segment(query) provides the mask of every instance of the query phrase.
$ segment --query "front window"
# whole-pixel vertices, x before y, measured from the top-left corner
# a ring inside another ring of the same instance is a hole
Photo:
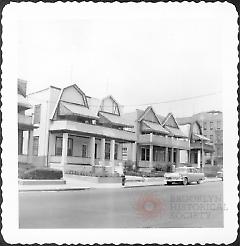
[[[39,136],[34,136],[33,139],[33,154],[34,156],[38,156],[38,152],[39,140]]]
[[[68,156],[72,156],[73,154],[73,139],[69,138],[68,141],[68,147],[67,154]]]
[[[210,122],[210,130],[213,130],[213,122]]]
[[[56,137],[55,151],[55,155],[57,156],[62,155],[62,144],[63,138],[61,137]],[[70,156],[74,155],[73,154],[73,139],[69,138],[68,141],[67,155]]]
[[[149,161],[150,151],[150,149],[146,147],[142,147],[141,150],[141,160],[144,161]]]
[[[62,155],[62,137],[56,137],[55,153],[56,156]]]
[[[206,130],[207,130],[207,122],[203,122],[203,129]]]
[[[39,124],[40,123],[41,109],[41,105],[39,104],[40,105],[35,105],[34,110],[34,124]]]
[[[82,145],[82,157],[85,158],[87,157],[87,145],[83,144],[85,145]]]
[[[110,143],[106,143],[105,146],[105,158],[106,160],[110,160]]]
[[[118,146],[119,145],[115,144],[115,150],[114,155],[114,159],[117,160],[118,154]]]

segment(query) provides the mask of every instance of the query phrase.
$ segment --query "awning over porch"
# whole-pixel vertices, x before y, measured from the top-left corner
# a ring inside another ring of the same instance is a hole
[[[118,115],[111,114],[103,112],[99,112],[100,120],[102,116],[104,119],[105,120],[109,123],[113,125],[125,127],[131,128],[135,127],[122,117]]]
[[[161,133],[166,135],[170,133],[166,130],[159,124],[152,122],[143,120],[142,122],[143,124],[143,129],[141,130],[149,132],[153,131],[151,132]]]
[[[63,101],[61,101],[59,107],[59,115],[73,115],[80,116],[85,118],[94,119],[98,119],[99,117],[88,108],[87,107],[76,104],[71,103]]]
[[[205,137],[205,136],[197,134],[193,134],[193,138],[196,139],[206,141],[210,141],[210,139]]]
[[[179,128],[177,128],[166,126],[166,128],[171,134],[172,135],[176,137],[184,138],[188,138],[187,137]]]
[[[57,121],[52,121],[50,125],[50,131],[53,132],[66,132],[74,134],[78,134],[82,135],[100,137],[113,139],[120,140],[124,142],[135,142],[136,140],[135,133],[133,132],[126,131],[102,126],[83,123],[71,121],[69,120],[55,120]]]

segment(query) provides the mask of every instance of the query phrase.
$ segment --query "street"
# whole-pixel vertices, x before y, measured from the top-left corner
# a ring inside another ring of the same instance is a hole
[[[44,192],[19,192],[19,227],[22,228],[146,228],[201,227],[223,227],[223,213],[222,192],[223,186],[221,181],[215,182],[203,183],[199,185],[195,184],[184,186],[180,185],[143,187],[119,189],[96,189],[76,191]]]

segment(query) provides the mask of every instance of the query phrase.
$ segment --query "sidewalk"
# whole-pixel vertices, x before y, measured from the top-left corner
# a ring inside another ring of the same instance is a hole
[[[20,192],[31,191],[66,191],[94,189],[123,188],[145,187],[148,186],[161,186],[165,185],[165,183],[164,178],[149,178],[133,177],[127,176],[126,182],[124,187],[121,183],[100,183],[85,181],[80,180],[75,177],[71,177],[69,174],[65,179],[66,179],[66,184],[60,185],[19,185],[19,190]],[[206,179],[202,182],[216,182],[221,181],[221,179],[213,177],[214,178],[204,178]]]

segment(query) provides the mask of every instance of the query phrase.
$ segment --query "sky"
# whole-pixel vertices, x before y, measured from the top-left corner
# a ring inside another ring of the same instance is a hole
[[[131,18],[120,15],[116,18],[107,14],[103,17],[81,15],[82,11],[79,11],[79,15],[53,18],[44,18],[44,15],[39,15],[39,18],[21,18],[18,23],[18,77],[28,81],[28,93],[40,90],[52,85],[62,88],[75,83],[89,96],[100,98],[110,94],[124,107],[124,112],[130,112],[137,108],[145,109],[148,105],[152,105],[156,112],[163,115],[172,112],[176,117],[187,116],[203,111],[214,110],[222,110],[222,70],[224,66],[222,55],[224,47],[222,43],[223,29],[221,15],[213,9],[206,11],[196,8],[190,10],[174,9],[161,7],[150,13],[135,16],[134,11]]]

